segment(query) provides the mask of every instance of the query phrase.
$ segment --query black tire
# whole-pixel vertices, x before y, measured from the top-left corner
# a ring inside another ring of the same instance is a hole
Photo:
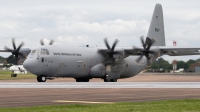
[[[78,78],[77,77],[76,82],[89,82],[90,79],[86,78]]]
[[[42,75],[40,76],[38,76],[37,79],[38,82],[46,82],[46,76]]]
[[[104,82],[117,82],[117,79],[104,79]]]
[[[84,80],[83,78],[83,82],[89,82],[90,79],[85,78]]]
[[[37,81],[40,82],[42,82],[40,80],[40,76],[37,76]]]
[[[82,79],[78,78],[76,78],[76,82],[83,82]]]
[[[117,82],[117,79],[111,79],[110,82]]]
[[[104,77],[104,82],[110,82],[110,80],[109,80],[105,78]]]

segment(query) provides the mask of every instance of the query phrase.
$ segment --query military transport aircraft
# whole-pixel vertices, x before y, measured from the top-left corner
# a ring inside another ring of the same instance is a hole
[[[188,55],[199,55],[200,48],[189,48],[167,47],[165,45],[165,38],[163,17],[163,13],[161,4],[156,4],[146,39],[145,41],[142,36],[141,38],[142,47],[116,47],[118,40],[116,40],[112,46],[109,45],[107,39],[104,40],[106,46],[105,48],[97,47],[73,47],[65,46],[49,45],[45,45],[41,41],[42,46],[35,48],[31,50],[27,48],[20,48],[24,45],[22,42],[17,49],[13,40],[13,50],[5,46],[5,50],[1,50],[1,52],[11,52],[16,58],[22,57],[28,55],[27,59],[24,61],[23,66],[30,72],[37,75],[37,82],[45,82],[47,78],[62,77],[70,77],[75,78],[77,82],[89,82],[90,79],[95,78],[99,78],[104,79],[105,82],[115,82],[121,78],[127,78],[135,76],[148,66],[159,57],[163,55],[177,56]],[[49,43],[52,44],[53,42]]]

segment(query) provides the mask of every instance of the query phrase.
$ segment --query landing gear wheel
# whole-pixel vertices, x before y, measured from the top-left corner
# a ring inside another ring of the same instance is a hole
[[[117,79],[110,79],[104,78],[104,82],[117,82]]]
[[[110,82],[117,82],[117,79],[110,79]]]
[[[38,76],[37,79],[38,82],[46,82],[46,76],[42,75],[40,76]]]
[[[82,81],[79,77],[78,79],[77,77],[76,82],[82,82]]]
[[[89,82],[89,79],[85,78],[87,79],[83,79],[83,82]]]
[[[89,82],[89,79],[87,78],[76,78],[76,82]]]
[[[109,80],[105,78],[104,77],[104,82],[110,82],[110,80]]]

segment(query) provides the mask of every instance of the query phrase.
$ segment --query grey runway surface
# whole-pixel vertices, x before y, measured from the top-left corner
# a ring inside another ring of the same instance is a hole
[[[94,103],[127,102],[138,102],[159,100],[176,99],[195,99],[200,98],[200,89],[196,89],[192,88],[193,89],[177,88],[169,88],[171,89],[165,88],[153,88],[149,89],[145,88],[141,89],[142,88],[108,88],[104,89],[100,88],[70,88],[66,89],[60,88],[27,88],[0,88],[0,107],[21,107],[32,106],[53,105],[62,104],[81,103],[85,103],[89,104]]]
[[[105,83],[101,80],[97,79],[92,79],[91,82],[83,82],[78,83],[73,79],[64,79],[66,78],[61,79],[49,80],[44,83],[40,83],[36,82],[36,79],[16,80],[0,80],[0,107],[18,107],[35,106],[50,105],[78,103],[96,103],[119,102],[123,102],[152,101],[156,100],[179,99],[200,99],[200,75],[184,74],[172,75],[174,74],[140,74],[131,78],[118,80],[120,82],[109,82]]]
[[[0,82],[0,88],[200,88],[200,82],[105,82],[77,82],[46,82],[42,83],[34,82],[30,83],[20,82],[16,82],[12,83],[8,82]]]

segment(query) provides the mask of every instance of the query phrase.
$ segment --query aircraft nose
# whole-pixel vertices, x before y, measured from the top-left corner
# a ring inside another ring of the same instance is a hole
[[[37,60],[31,59],[26,59],[23,64],[24,68],[30,72],[34,74],[37,74],[38,70],[38,67],[37,69],[38,65]]]

